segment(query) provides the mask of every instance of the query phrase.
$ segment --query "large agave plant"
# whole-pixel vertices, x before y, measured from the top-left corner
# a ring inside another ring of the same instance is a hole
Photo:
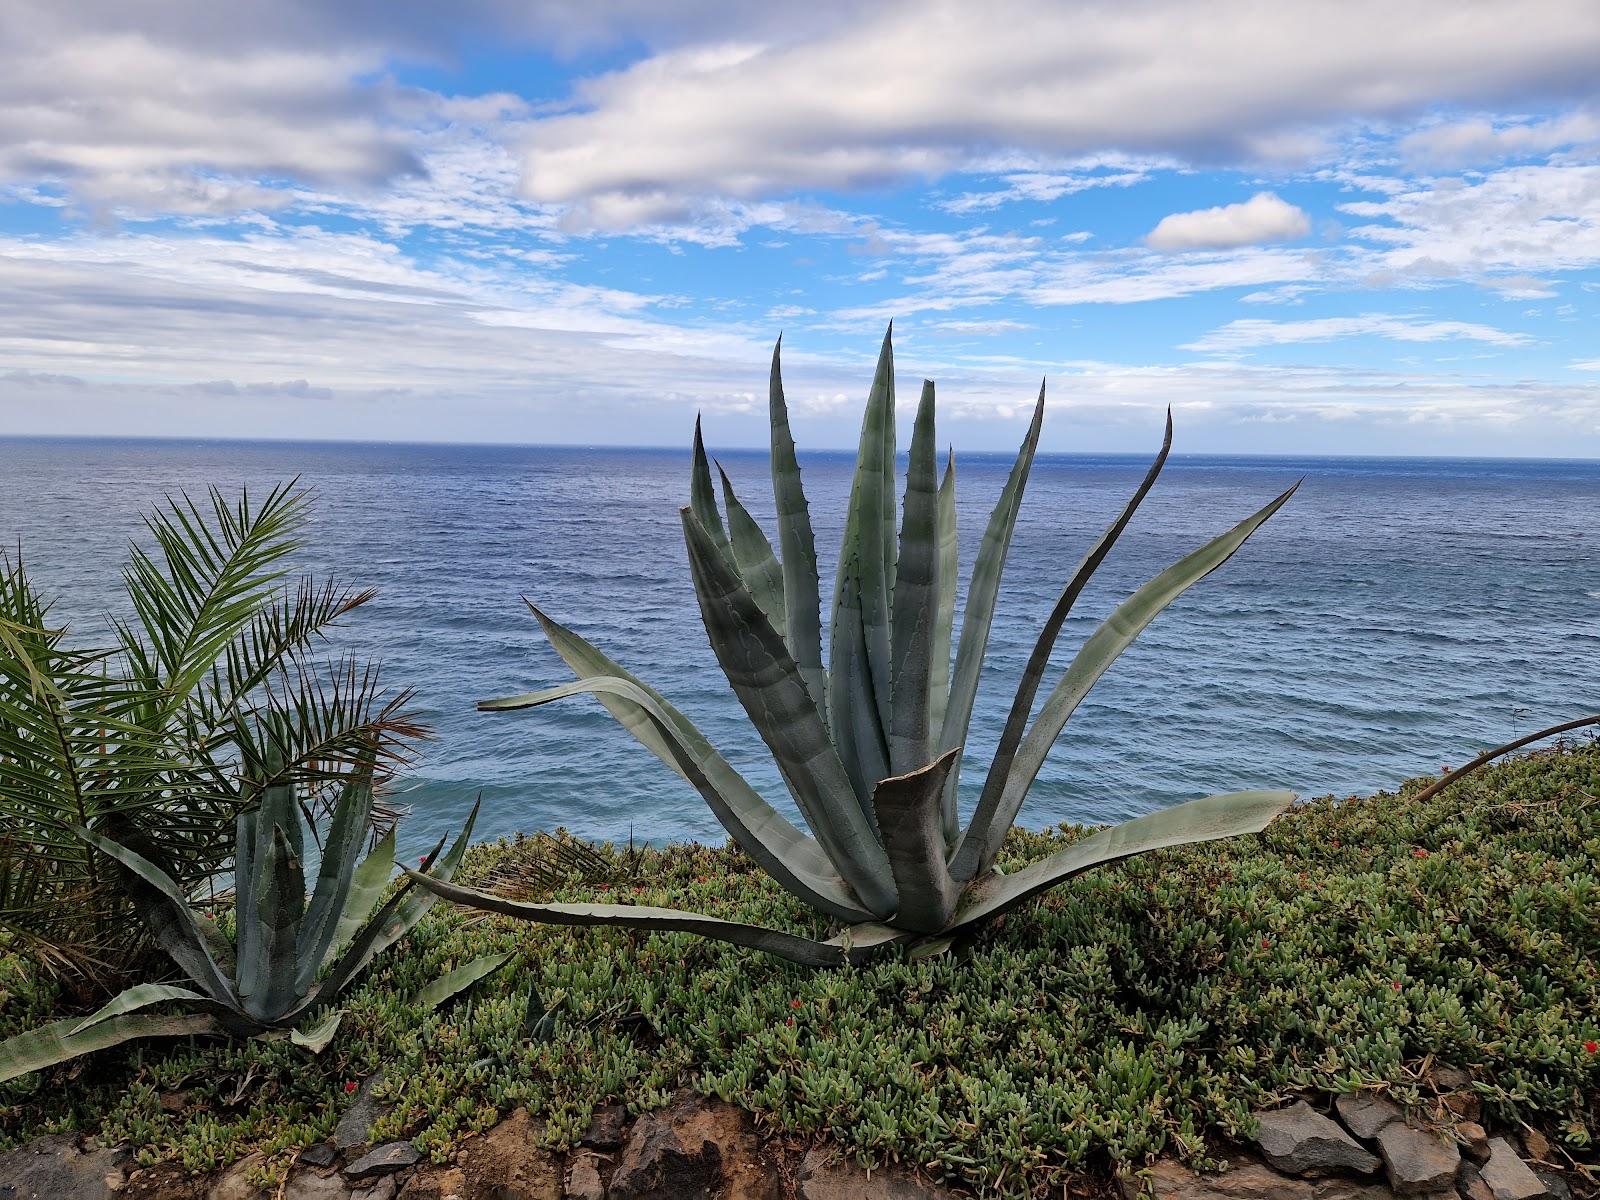
[[[302,866],[305,838],[295,785],[282,782],[259,788],[260,800],[237,817],[235,872],[236,944],[229,942],[209,913],[198,912],[172,877],[133,849],[82,827],[76,834],[115,863],[131,903],[154,938],[195,987],[145,983],[125,990],[89,1017],[64,1019],[0,1042],[0,1082],[133,1039],[204,1034],[289,1038],[315,1052],[332,1040],[342,1014],[336,1009],[308,1028],[299,1026],[312,1009],[328,1005],[379,953],[403,937],[438,899],[428,891],[404,885],[383,902],[395,860],[395,827],[363,858],[374,801],[370,769],[350,778],[339,797],[321,852],[316,885],[308,901]],[[476,807],[448,852],[442,840],[422,862],[422,877],[448,881],[462,859],[476,815]],[[477,959],[430,986],[425,999],[435,1004],[503,963],[506,955]],[[177,1001],[190,1011],[152,1015],[138,1010]]]
[[[1292,490],[1139,587],[1087,640],[1034,717],[1032,709],[1058,635],[1074,603],[1151,489],[1171,447],[1171,421],[1160,454],[1130,502],[1073,572],[1027,663],[974,812],[963,828],[957,816],[958,775],[1007,552],[1039,436],[1045,398],[1042,389],[1024,443],[984,533],[951,666],[958,560],[953,456],[939,480],[934,424],[934,385],[925,381],[917,410],[896,540],[893,350],[886,335],[867,404],[835,586],[827,657],[824,661],[814,537],[790,429],[775,349],[770,384],[771,463],[779,536],[776,550],[722,474],[723,520],[697,425],[690,502],[681,512],[693,581],[710,643],[731,686],[774,757],[809,835],[766,802],[668,701],[577,634],[533,609],[550,641],[579,679],[547,691],[479,704],[491,712],[535,707],[577,693],[591,693],[643,744],[697,788],[738,845],[787,890],[846,926],[828,942],[682,911],[602,904],[533,904],[420,878],[422,885],[455,901],[536,921],[692,931],[816,966],[856,960],[890,941],[924,940],[930,949],[1089,867],[1151,850],[1258,831],[1295,799],[1289,792],[1242,792],[1212,796],[1105,829],[1011,876],[995,871],[996,856],[1055,739],[1093,684],[1160,611],[1225,560],[1292,495]]]

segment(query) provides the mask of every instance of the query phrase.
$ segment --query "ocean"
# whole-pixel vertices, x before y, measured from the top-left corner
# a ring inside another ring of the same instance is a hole
[[[1177,456],[1078,606],[1056,653],[1055,669],[1131,589],[1303,476],[1301,491],[1231,561],[1169,608],[1107,674],[1067,727],[1021,814],[1024,825],[1114,821],[1213,792],[1266,786],[1341,796],[1388,788],[1531,730],[1600,708],[1600,462]],[[381,658],[389,683],[415,689],[417,706],[437,735],[397,789],[409,852],[458,825],[481,794],[480,837],[560,827],[612,841],[723,840],[702,800],[584,697],[522,714],[478,714],[474,700],[529,691],[568,678],[519,598],[526,595],[667,694],[760,790],[793,813],[762,746],[721,676],[698,620],[676,513],[687,494],[688,450],[86,439],[0,439],[0,540],[23,551],[35,581],[56,600],[55,614],[91,641],[122,606],[118,570],[143,513],[169,492],[266,487],[295,476],[316,492],[315,522],[297,567],[380,591],[328,647]],[[970,805],[1034,636],[1068,574],[1144,473],[1145,457],[1040,455],[1022,507],[974,719],[964,791]],[[849,453],[802,454],[827,598],[853,463]],[[957,457],[963,583],[1011,456]],[[772,530],[765,453],[722,454],[744,502]]]

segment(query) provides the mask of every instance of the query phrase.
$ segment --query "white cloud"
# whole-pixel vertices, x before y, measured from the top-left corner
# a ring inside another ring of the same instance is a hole
[[[1048,204],[1062,197],[1095,188],[1108,187],[1129,187],[1151,178],[1148,170],[1132,170],[1101,174],[1070,174],[1035,172],[1004,175],[1005,188],[983,192],[968,192],[937,202],[936,206],[944,211],[959,214],[992,209],[1008,203],[1023,201]]]
[[[1476,323],[1374,313],[1351,317],[1336,317],[1284,322],[1261,319],[1238,319],[1181,348],[1201,352],[1235,352],[1262,346],[1325,342],[1344,338],[1368,336],[1403,342],[1433,342],[1447,340],[1468,340],[1506,347],[1526,345],[1532,340],[1526,335]]]
[[[1402,156],[1417,166],[1448,169],[1485,164],[1548,153],[1557,149],[1600,142],[1600,117],[1591,111],[1579,111],[1540,121],[1496,122],[1486,117],[1434,124],[1408,134],[1397,145]]]
[[[1145,238],[1146,245],[1161,250],[1224,249],[1297,239],[1309,233],[1309,219],[1304,211],[1270,192],[1259,192],[1244,202],[1173,214],[1164,217]]]

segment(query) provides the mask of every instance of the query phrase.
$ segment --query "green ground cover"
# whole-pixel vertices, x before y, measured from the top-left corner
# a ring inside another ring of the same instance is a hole
[[[138,1043],[0,1086],[0,1147],[70,1127],[136,1146],[140,1159],[210,1169],[258,1148],[281,1157],[330,1133],[356,1081],[383,1067],[389,1110],[375,1136],[408,1136],[437,1159],[518,1105],[545,1119],[552,1146],[574,1143],[596,1106],[616,1099],[647,1110],[684,1084],[738,1103],[774,1129],[830,1135],[869,1162],[895,1158],[1007,1194],[1036,1194],[1068,1175],[1171,1153],[1202,1163],[1227,1139],[1248,1133],[1252,1109],[1294,1092],[1328,1094],[1381,1083],[1418,1105],[1429,1060],[1472,1069],[1485,1111],[1498,1124],[1529,1122],[1575,1159],[1594,1161],[1600,1109],[1600,749],[1590,745],[1495,766],[1420,805],[1401,793],[1299,805],[1258,836],[1154,853],[1078,876],[984,931],[959,955],[816,972],[692,936],[530,926],[439,906],[346,995],[339,1039],[317,1059],[286,1043]],[[632,853],[609,850],[589,875],[534,895],[669,905],[826,936],[823,921],[733,850],[683,846]],[[0,958],[0,1037],[62,1015],[62,997],[27,959]],[[507,949],[515,959],[468,995],[435,1013],[410,1002],[423,985],[467,959]],[[518,876],[533,842],[477,847],[463,869],[469,883]],[[1013,832],[1000,863],[1009,872],[1084,834],[1067,826],[1047,833]],[[524,1031],[530,983],[555,1018],[544,1041]]]

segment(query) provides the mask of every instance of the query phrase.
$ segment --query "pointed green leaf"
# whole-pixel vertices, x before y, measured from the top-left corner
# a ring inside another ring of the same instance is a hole
[[[412,1002],[417,1006],[426,1009],[434,1009],[469,988],[475,983],[496,971],[512,958],[511,952],[479,956],[437,978],[419,991]]]
[[[1077,706],[1113,662],[1166,607],[1196,583],[1226,562],[1247,539],[1294,494],[1298,483],[1256,513],[1154,577],[1120,605],[1085,642],[1046,701],[1018,749],[1003,787],[989,804],[982,800],[952,861],[952,871],[959,880],[983,875],[993,861],[1048,753]]]
[[[306,1029],[296,1028],[290,1031],[289,1038],[292,1043],[307,1050],[313,1055],[320,1054],[328,1046],[338,1030],[345,1010],[334,1010],[314,1025]]]
[[[85,1018],[68,1032],[76,1035],[105,1020],[157,1003],[174,1000],[206,1001],[209,997],[182,987],[159,984],[141,984],[124,990],[96,1012]]]
[[[297,986],[299,967],[297,952],[305,902],[303,871],[282,828],[274,823],[261,865],[253,912],[238,914],[238,921],[254,920],[258,926],[255,944],[254,991],[241,988],[240,1000],[245,1013],[268,1024],[282,1018],[302,995]]]
[[[851,930],[825,943],[775,929],[720,919],[682,910],[637,905],[563,903],[531,903],[446,883],[407,871],[419,885],[458,905],[547,924],[578,926],[613,926],[653,932],[690,932],[709,938],[757,949],[808,967],[841,966],[845,961],[860,962],[874,949],[910,935],[875,924],[861,926],[846,946],[845,938]]]
[[[929,762],[934,734],[930,727],[930,692],[940,585],[940,568],[937,453],[934,432],[934,384],[925,380],[913,431],[900,537],[900,557],[894,586],[891,625],[893,669],[892,724],[889,731],[890,769],[903,775]]]
[[[533,707],[577,694],[592,694],[614,712],[625,707],[627,718],[622,722],[633,730],[632,721],[649,726],[649,742],[636,731],[635,736],[670,762],[699,792],[738,845],[785,889],[815,908],[850,922],[869,918],[819,846],[768,805],[714,750],[694,726],[650,689],[622,671],[619,675],[593,676],[537,693],[479,704],[480,709],[499,712]],[[597,651],[592,655],[575,656],[568,661],[574,668],[616,666]],[[541,615],[541,619],[567,637],[577,637]]]
[[[819,843],[865,907],[877,916],[894,911],[893,886],[886,859],[791,656],[735,573],[687,508],[682,515],[691,570],[705,628],[726,677],[775,759]]]
[[[831,737],[863,814],[871,815],[871,794],[878,781],[890,775],[887,731],[883,728],[873,690],[865,628],[860,607],[860,555],[855,553],[839,564],[828,676],[829,710],[832,716]]]
[[[954,911],[960,888],[950,876],[946,863],[948,851],[942,828],[941,799],[958,750],[951,750],[919,770],[881,781],[874,794],[874,804],[883,844],[892,869],[901,905],[892,920],[896,927],[920,933],[937,933],[946,927]]]
[[[994,755],[976,811],[986,822],[999,805],[1000,795],[1024,735],[1039,686],[1064,623],[1081,592],[1112,549],[1156,481],[1171,449],[1173,423],[1168,409],[1162,446],[1147,474],[1116,520],[1105,530],[1076,569],[1042,629],[1025,668]],[[977,859],[957,857],[956,871],[976,869]]]
[[[1043,383],[1026,436],[986,528],[969,585],[947,708],[936,749],[941,753],[965,745],[1005,563],[1025,487],[1037,447],[1044,410],[1045,393]],[[954,826],[961,763],[959,759],[951,773],[945,803],[946,828]]]
[[[716,502],[708,459],[704,448],[700,419],[697,414],[694,434],[690,497],[692,508],[697,518],[706,529],[714,542],[723,553],[730,553],[731,549]]]
[[[1091,867],[1155,850],[1259,832],[1296,799],[1294,793],[1282,791],[1246,791],[1213,796],[1172,807],[1104,829],[1011,875],[991,875],[968,889],[950,929],[957,930],[999,914]]]
[[[785,609],[784,580],[781,567],[764,532],[738,499],[727,475],[718,464],[728,521],[731,549],[735,565],[747,587],[774,629],[782,634],[787,628]]]
[[[344,902],[340,910],[334,934],[324,949],[318,968],[324,967],[344,946],[369,917],[381,899],[395,865],[397,828],[392,825],[384,838],[362,861],[353,876]]]
[[[769,415],[771,430],[771,466],[786,603],[786,640],[825,725],[829,724],[826,706],[827,678],[822,662],[820,592],[814,536],[789,422],[780,369],[781,337],[773,352],[769,394]]]
[[[224,1032],[216,1017],[209,1014],[182,1014],[169,1016],[127,1013],[98,1022],[77,1034],[72,1031],[79,1018],[66,1018],[15,1036],[0,1043],[0,1082],[5,1082],[79,1056],[137,1039],[164,1037],[219,1035]]]
[[[953,451],[951,449],[937,500],[939,546],[937,609],[933,624],[930,651],[929,696],[929,726],[934,738],[941,738],[949,698],[954,617],[959,575],[959,550],[955,496],[955,469]],[[955,791],[947,786],[942,805],[942,823],[947,846],[954,846],[959,836]]]
[[[338,928],[366,838],[373,805],[372,779],[368,769],[350,776],[344,783],[321,854],[317,881],[300,930],[296,988],[303,992],[313,982],[327,955]]]

